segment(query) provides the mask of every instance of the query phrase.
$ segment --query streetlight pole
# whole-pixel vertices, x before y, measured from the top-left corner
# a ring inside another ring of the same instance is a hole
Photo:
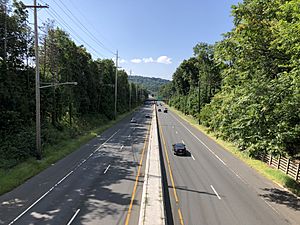
[[[115,82],[115,95],[114,110],[114,118],[116,121],[117,113],[117,85],[118,69],[118,51],[117,49],[116,56],[116,67]]]

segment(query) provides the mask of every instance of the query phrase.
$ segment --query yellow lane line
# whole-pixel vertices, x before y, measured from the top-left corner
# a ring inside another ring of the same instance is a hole
[[[183,225],[184,225],[182,214],[180,208],[178,208],[178,213],[180,221],[180,224]]]
[[[179,202],[176,189],[171,168],[168,154],[166,149],[167,149],[163,133],[162,129],[159,125],[160,131],[160,132],[162,135],[162,137],[164,148],[165,153],[168,166],[168,168],[169,172],[172,185],[173,189],[173,192],[176,203],[178,203]]]
[[[146,150],[146,145],[148,138],[150,129],[150,125],[149,124],[146,137],[143,148],[141,158],[139,164],[138,171],[135,180],[135,182],[133,190],[130,204],[126,218],[125,225],[128,225],[129,223],[130,218],[133,204],[135,197],[137,187],[141,169],[144,156],[145,148]]]
[[[173,189],[173,192],[177,207],[178,207],[178,212],[180,223],[182,225],[184,225],[183,217],[179,206],[179,200],[178,198],[176,189],[171,168],[168,154],[165,140],[161,126],[159,126],[160,131],[163,143],[165,153],[168,166],[168,170],[169,172],[172,185]]]

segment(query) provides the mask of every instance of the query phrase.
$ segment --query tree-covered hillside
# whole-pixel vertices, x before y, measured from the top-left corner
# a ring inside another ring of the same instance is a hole
[[[168,83],[170,83],[170,81],[165,79],[151,77],[135,76],[128,76],[128,79],[129,81],[134,83],[143,85],[144,87],[152,93],[157,93],[162,85],[164,85]]]
[[[208,127],[220,137],[236,143],[240,149],[254,155],[260,152],[289,155],[295,157],[300,155],[300,63],[299,59],[300,51],[299,45],[300,41],[300,0],[245,0],[232,8],[232,14],[234,18],[234,28],[229,32],[225,34],[223,40],[212,45],[200,43],[194,47],[194,56],[182,62],[173,75],[173,82],[160,89],[160,94],[169,99],[169,104],[186,113],[198,118],[202,124]]]

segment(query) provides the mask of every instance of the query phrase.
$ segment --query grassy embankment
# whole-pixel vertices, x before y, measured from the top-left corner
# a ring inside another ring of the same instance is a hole
[[[181,112],[172,107],[170,107],[175,113],[185,120],[204,133],[228,151],[232,153],[236,157],[242,160],[252,168],[256,170],[261,174],[276,183],[286,188],[298,196],[300,196],[300,184],[290,177],[281,171],[269,166],[265,163],[259,160],[254,159],[250,157],[246,153],[242,152],[233,144],[216,137],[213,132],[210,132],[208,128],[198,124],[197,120],[190,116],[185,115]]]
[[[79,148],[79,147],[95,137],[127,116],[132,112],[120,115],[115,121],[108,121],[104,122],[98,127],[89,131],[83,132],[85,133],[74,138],[63,139],[56,144],[51,146],[44,147],[43,152],[43,159],[38,162],[35,158],[31,158],[20,164],[8,170],[0,169],[0,195],[5,193],[11,190],[20,185],[30,178],[42,171],[51,165]],[[60,136],[64,136],[64,133],[61,133]]]

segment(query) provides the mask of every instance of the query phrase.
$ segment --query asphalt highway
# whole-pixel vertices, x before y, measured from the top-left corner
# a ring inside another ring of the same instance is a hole
[[[49,225],[66,224],[138,224],[143,177],[144,166],[139,168],[140,162],[143,162],[146,154],[143,154],[147,146],[147,135],[151,119],[145,118],[145,114],[153,112],[151,106],[147,106],[134,113],[137,123],[130,123],[131,116],[123,119],[123,120],[83,146],[79,149],[65,158],[59,161],[47,169],[12,191],[4,195],[0,196],[0,224],[18,224],[22,225],[33,224],[45,224]],[[139,169],[140,171],[140,178],[136,180]],[[134,201],[132,197],[133,193],[135,196]]]
[[[165,178],[165,202],[168,220],[168,224],[209,225],[275,225],[300,224],[300,211],[299,199],[272,182],[266,179],[224,149],[202,133],[172,112],[163,113],[164,106],[158,106],[163,110],[158,115],[160,137],[161,153],[163,157],[163,163]],[[182,142],[187,146],[188,152],[188,156],[178,156],[173,154],[172,149],[172,144]]]

